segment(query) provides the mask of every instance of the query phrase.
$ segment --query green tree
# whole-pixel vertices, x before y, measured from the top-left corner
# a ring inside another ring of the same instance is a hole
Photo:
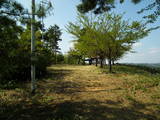
[[[50,50],[54,52],[58,52],[58,50],[60,50],[58,42],[62,41],[61,37],[62,33],[59,27],[60,26],[55,25],[54,26],[50,26],[45,33],[45,37],[44,41],[46,42],[46,45],[49,49],[50,47]]]
[[[71,60],[67,62],[70,62],[68,63],[80,64],[81,60],[82,60],[83,56],[81,52],[82,51],[78,51],[80,50],[73,48],[75,49],[70,49],[68,52],[68,57],[73,58],[68,60]]]
[[[16,18],[20,17],[20,15],[24,14],[27,10],[24,9],[23,6],[14,0],[1,0],[0,3],[0,16],[6,16],[10,18],[13,17],[11,18]]]
[[[101,59],[101,67],[103,67],[103,60],[108,59],[110,68],[109,71],[112,72],[112,66],[111,61],[120,59],[122,56],[131,50],[132,46],[137,40],[146,36],[149,31],[149,30],[146,29],[145,25],[138,22],[137,21],[130,23],[122,19],[122,15],[118,15],[111,13],[112,14],[107,13],[96,16],[94,17],[96,18],[91,18],[87,16],[81,15],[79,15],[77,20],[76,23],[69,23],[68,28],[67,26],[68,32],[69,32],[77,38],[76,45],[75,47],[80,51],[85,51],[85,57],[91,57],[95,56]],[[84,31],[81,30],[86,30]]]
[[[62,33],[60,28],[58,27],[60,26],[55,25],[54,26],[50,26],[47,30],[44,35],[44,38],[45,46],[50,49],[50,52],[51,50],[55,57],[55,64],[57,60],[57,52],[59,52],[60,48],[59,49],[59,44],[58,43],[63,40],[61,38]]]
[[[42,34],[41,33],[42,29],[42,25],[40,21],[35,21],[35,28],[36,48],[36,52],[35,50],[36,56],[34,60],[35,61],[31,61],[31,42],[30,44],[31,38],[31,27],[30,15],[28,18],[28,10],[24,9],[22,5],[13,0],[1,0],[0,3],[0,43],[0,84],[4,84],[3,87],[7,87],[8,83],[11,83],[11,81],[15,82],[16,81],[21,81],[30,80],[30,67],[33,62],[36,66],[36,74],[37,78],[44,76],[44,75],[46,71],[46,67],[51,64],[52,52],[49,48],[45,46],[45,42],[41,39]],[[50,7],[45,6],[46,10],[44,15],[40,14],[42,12],[38,12],[38,9],[36,9],[36,14],[37,12],[38,17],[44,17],[48,14],[46,14],[50,8]],[[23,26],[20,26],[19,23],[23,23]],[[35,6],[38,7],[39,5]]]
[[[63,54],[62,53],[58,53],[57,56],[57,63],[60,64],[64,64],[64,59],[65,59]]]
[[[4,77],[9,79],[12,77],[9,75],[15,72],[16,65],[12,62],[16,62],[11,60],[13,58],[17,55],[17,51],[16,50],[18,47],[18,39],[19,35],[23,32],[23,28],[22,27],[17,25],[16,20],[17,16],[14,15],[14,14],[23,12],[24,9],[23,8],[21,5],[14,1],[8,0],[1,0],[0,3],[0,39],[0,82],[2,83],[6,82],[5,81]],[[9,14],[12,13],[11,15]]]

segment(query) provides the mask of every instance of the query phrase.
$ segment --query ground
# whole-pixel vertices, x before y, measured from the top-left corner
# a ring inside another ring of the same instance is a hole
[[[160,79],[160,75],[153,75],[147,72],[140,70],[135,70],[131,68],[120,67],[115,70],[118,71],[110,75],[106,70],[102,70],[94,66],[57,65],[55,65],[48,68],[49,74],[44,79],[37,81],[37,92],[35,96],[31,96],[29,92],[29,84],[27,83],[18,88],[10,90],[0,90],[0,119],[3,120],[160,120],[160,88],[159,83]]]

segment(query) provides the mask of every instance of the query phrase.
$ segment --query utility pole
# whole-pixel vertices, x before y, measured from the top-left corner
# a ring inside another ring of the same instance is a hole
[[[36,86],[35,71],[35,0],[32,0],[32,6],[31,4],[32,8],[31,6],[32,13],[31,24],[31,93],[34,94],[35,94]]]

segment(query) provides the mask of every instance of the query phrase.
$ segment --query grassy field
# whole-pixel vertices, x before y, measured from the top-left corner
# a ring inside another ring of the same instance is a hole
[[[144,70],[132,67],[126,66],[115,66],[114,68],[115,74],[108,74],[107,68],[103,70],[94,66],[83,66],[61,65],[56,65],[48,68],[49,74],[43,79],[38,81],[37,89],[37,93],[35,96],[31,96],[29,92],[30,84],[28,83],[19,86],[18,88],[9,90],[0,90],[0,120],[160,120],[160,74],[152,74]]]

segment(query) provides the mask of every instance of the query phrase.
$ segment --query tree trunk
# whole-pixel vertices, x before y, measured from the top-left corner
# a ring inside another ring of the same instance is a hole
[[[100,63],[100,67],[103,68],[103,59],[101,59]]]
[[[85,62],[85,57],[83,60],[83,65],[87,64]]]
[[[114,60],[112,60],[112,65],[115,65]]]
[[[109,72],[112,73],[112,61],[113,60],[109,59]]]
[[[112,73],[112,64],[111,53],[111,49],[109,47],[109,72]]]
[[[78,58],[78,66],[80,63],[80,58]]]
[[[57,54],[55,49],[55,64],[57,64]]]
[[[92,59],[89,60],[89,65],[92,65]]]
[[[98,58],[96,58],[96,68],[98,64]]]

